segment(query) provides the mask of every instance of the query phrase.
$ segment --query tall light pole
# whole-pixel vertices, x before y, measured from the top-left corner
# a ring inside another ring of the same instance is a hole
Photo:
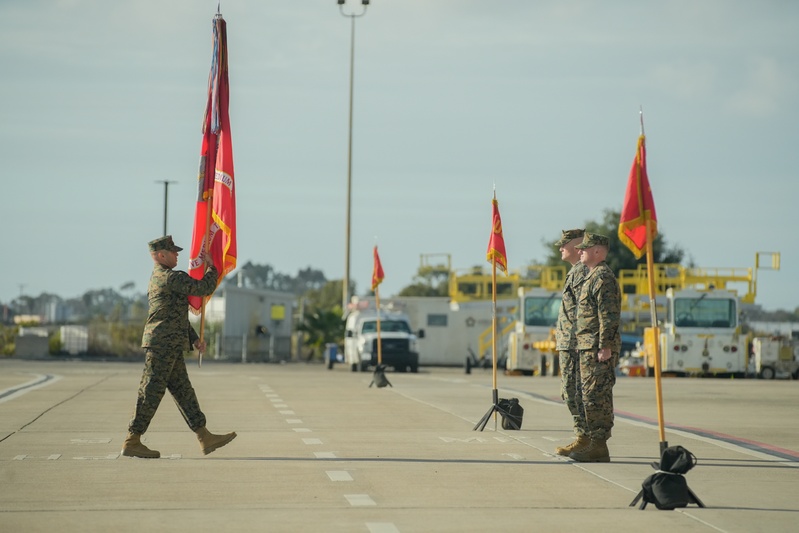
[[[164,180],[156,180],[156,183],[164,183],[164,205],[163,228],[163,236],[167,236],[167,218],[168,196],[168,190],[169,184],[174,183],[178,183],[174,181]]]
[[[346,221],[345,268],[345,272],[342,291],[342,309],[345,313],[349,302],[350,270],[350,265],[351,253],[350,249],[351,231],[351,189],[352,179],[353,109],[354,54],[355,30],[355,19],[364,15],[369,4],[369,0],[361,0],[363,10],[359,13],[346,13],[344,9],[345,0],[337,0],[341,15],[350,18],[351,22],[350,76],[349,99],[349,118],[348,151],[347,188]]]

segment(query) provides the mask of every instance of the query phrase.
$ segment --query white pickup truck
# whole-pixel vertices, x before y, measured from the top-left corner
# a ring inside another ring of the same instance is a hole
[[[420,330],[417,335],[412,332],[408,316],[402,313],[380,311],[380,335],[382,364],[393,368],[398,372],[409,370],[414,373],[418,371],[419,364],[418,339],[424,337],[424,331]],[[347,315],[345,329],[344,352],[345,362],[351,366],[352,371],[367,371],[370,366],[375,367],[378,363],[377,343],[378,339],[377,325],[378,315],[375,310],[357,310]]]

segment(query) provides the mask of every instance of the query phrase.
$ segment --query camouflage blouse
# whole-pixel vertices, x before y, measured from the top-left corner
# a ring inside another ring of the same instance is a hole
[[[620,313],[621,296],[618,282],[609,266],[603,261],[589,272],[583,284],[578,303],[577,314],[576,336],[578,350],[597,350],[601,348],[610,348],[612,353],[618,354],[621,348],[620,327]]]
[[[202,279],[198,280],[191,277],[185,272],[173,270],[156,263],[151,276],[148,288],[149,312],[142,340],[142,347],[158,352],[189,351],[198,337],[188,320],[188,296],[206,296],[212,294],[215,289],[218,275],[215,267],[209,267]]]
[[[588,269],[582,262],[578,262],[571,267],[566,277],[562,295],[562,301],[559,311],[556,329],[557,351],[564,351],[576,349],[576,338],[573,333],[576,320],[576,316],[577,304],[583,282],[588,273]]]

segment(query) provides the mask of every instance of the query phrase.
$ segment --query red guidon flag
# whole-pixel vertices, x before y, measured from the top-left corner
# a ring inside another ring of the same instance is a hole
[[[637,152],[631,168],[618,230],[619,240],[630,249],[637,259],[645,253],[647,240],[646,229],[646,220],[650,221],[651,237],[653,241],[657,234],[657,224],[655,206],[647,174],[646,161],[645,137],[642,133],[638,138]]]
[[[377,246],[375,246],[373,252],[374,261],[372,279],[372,290],[375,291],[379,284],[383,281],[384,277],[384,273],[378,252]]]
[[[490,264],[494,260],[497,266],[507,275],[507,261],[503,233],[500,215],[496,198],[492,198],[492,230],[488,246],[487,255],[487,259]]]
[[[203,278],[205,267],[202,256],[209,252],[219,273],[217,287],[226,274],[235,269],[237,257],[236,232],[236,210],[232,146],[228,110],[229,92],[226,21],[218,14],[213,21],[213,54],[208,86],[208,95],[203,124],[203,136],[198,178],[198,193],[190,255],[189,275],[197,279]],[[198,314],[203,306],[203,297],[189,297],[190,310]]]

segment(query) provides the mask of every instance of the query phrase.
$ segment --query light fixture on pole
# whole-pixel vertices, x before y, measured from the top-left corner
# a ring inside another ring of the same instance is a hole
[[[351,231],[351,195],[352,173],[352,152],[353,138],[352,134],[353,124],[353,96],[354,62],[355,19],[364,15],[369,4],[369,0],[360,0],[363,7],[361,13],[346,13],[344,9],[345,0],[337,0],[341,15],[350,18],[351,22],[350,74],[349,103],[348,156],[347,183],[346,220],[345,271],[342,286],[342,309],[345,313],[350,297],[349,293],[350,285],[350,265],[351,253],[350,249]]]
[[[163,228],[163,236],[167,236],[167,218],[168,196],[168,190],[169,184],[178,183],[174,181],[164,180],[156,180],[155,184],[156,183],[164,183],[164,205]]]

